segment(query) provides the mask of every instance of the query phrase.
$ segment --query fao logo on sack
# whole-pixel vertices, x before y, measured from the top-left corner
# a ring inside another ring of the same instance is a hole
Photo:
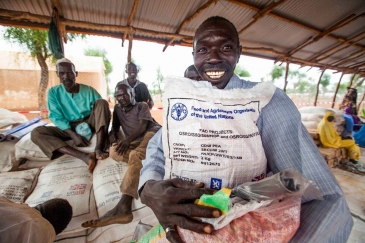
[[[183,104],[181,103],[177,103],[173,105],[171,111],[171,117],[175,120],[180,121],[186,118],[186,117],[188,113],[187,107]]]

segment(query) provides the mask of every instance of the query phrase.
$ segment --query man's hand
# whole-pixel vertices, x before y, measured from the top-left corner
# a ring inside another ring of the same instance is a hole
[[[118,155],[122,155],[128,151],[130,144],[129,140],[125,139],[125,140],[120,141],[117,146],[116,149],[116,151]]]
[[[80,135],[76,134],[74,134],[76,135],[72,137],[73,140],[75,145],[78,147],[86,147],[90,145],[90,142],[84,137]]]
[[[210,233],[213,231],[213,227],[209,224],[198,221],[194,217],[214,218],[222,216],[220,210],[194,204],[195,200],[200,198],[204,194],[213,194],[215,190],[204,188],[204,183],[194,183],[177,179],[169,179],[171,180],[157,181],[147,181],[141,193],[141,202],[145,204],[151,208],[164,229],[168,227],[172,227],[176,228],[176,226],[199,233]],[[170,231],[166,234],[168,241],[175,243],[183,243],[177,231]]]

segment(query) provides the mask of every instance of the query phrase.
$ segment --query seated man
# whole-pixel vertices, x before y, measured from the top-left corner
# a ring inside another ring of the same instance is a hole
[[[67,154],[80,159],[89,165],[89,171],[92,172],[98,159],[104,159],[108,157],[108,152],[106,152],[108,128],[111,116],[107,100],[102,100],[100,95],[95,89],[90,86],[76,83],[77,72],[73,63],[66,58],[58,59],[56,65],[57,71],[57,75],[62,83],[48,90],[48,99],[49,119],[56,125],[55,127],[47,126],[38,127],[32,131],[31,136],[32,141],[43,151],[48,158],[53,159],[62,154]],[[87,153],[79,151],[68,145],[65,141],[72,139],[77,147],[84,147],[90,144],[89,140],[91,136],[91,132],[96,132],[97,141],[94,153]],[[76,127],[80,124],[86,128],[86,136],[81,135],[76,132]]]
[[[232,142],[232,145],[250,158],[250,155],[263,156],[262,164],[265,172],[270,171],[274,174],[289,168],[294,168],[305,177],[316,182],[325,200],[310,200],[304,197],[302,200],[299,229],[290,241],[295,242],[346,242],[350,234],[353,225],[353,221],[345,198],[341,189],[333,175],[301,121],[301,117],[297,108],[287,95],[278,88],[271,86],[274,91],[267,104],[263,107],[256,120],[249,125],[255,125],[261,142],[239,148],[243,145]],[[165,157],[163,145],[167,135],[160,129],[150,141],[141,172],[139,185],[140,201],[150,207],[165,230],[167,239],[171,242],[183,242],[176,228],[178,227],[199,233],[213,233],[213,225],[199,221],[195,217],[214,218],[221,216],[222,212],[218,209],[197,205],[193,202],[204,194],[214,194],[215,183],[202,183],[202,179],[213,181],[218,176],[228,176],[221,172],[230,167],[229,163],[214,170],[210,167],[202,166],[199,158],[192,162],[188,181],[178,178],[186,172],[172,166],[177,164],[173,157]],[[243,80],[233,73],[241,55],[242,47],[239,42],[239,35],[234,25],[228,20],[217,15],[204,21],[195,32],[193,43],[193,54],[194,64],[202,79],[211,83],[213,89],[222,89],[226,94],[235,89],[254,89],[259,83]],[[255,179],[254,169],[260,161],[241,160],[242,165],[234,171],[248,177],[248,182]],[[238,179],[235,183],[241,184],[245,182],[240,177],[234,178],[228,177],[232,180]],[[228,183],[219,183],[221,187],[225,187]],[[190,126],[198,131],[199,126]],[[257,152],[259,146],[262,152]],[[202,173],[207,176],[201,178]],[[250,142],[248,138],[246,144]]]
[[[123,224],[131,222],[133,218],[132,209],[132,202],[133,198],[138,199],[137,187],[138,187],[140,169],[142,168],[142,160],[145,159],[146,149],[149,141],[161,127],[152,117],[146,102],[134,102],[131,87],[121,84],[115,94],[116,99],[119,103],[114,107],[112,128],[110,136],[110,142],[116,141],[110,149],[110,157],[117,161],[128,161],[128,168],[121,184],[120,189],[123,194],[121,199],[115,207],[99,219],[88,221],[82,224],[83,227],[100,227],[116,223]],[[124,134],[124,138],[118,140],[118,134],[121,126]]]
[[[0,213],[1,217],[0,224],[0,242],[6,242],[23,243],[36,242],[49,243],[54,242],[55,236],[63,231],[67,226],[71,220],[72,216],[72,207],[67,200],[58,198],[49,200],[33,208],[25,204],[15,203],[2,196],[0,198]]]
[[[184,73],[184,77],[194,80],[198,81],[202,80],[194,65],[189,66],[187,69],[186,69]]]
[[[141,102],[143,101],[147,103],[149,107],[151,110],[154,104],[154,103],[152,98],[145,83],[142,82],[137,79],[138,70],[136,65],[131,62],[125,65],[125,71],[128,75],[128,78],[117,83],[116,87],[116,91],[119,85],[124,84],[130,87],[131,89],[136,102]]]

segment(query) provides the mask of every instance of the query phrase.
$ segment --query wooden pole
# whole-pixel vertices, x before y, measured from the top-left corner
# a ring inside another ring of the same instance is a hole
[[[321,81],[321,79],[323,75],[326,70],[327,69],[324,69],[321,74],[317,83],[316,92],[315,99],[313,105],[316,106],[318,97],[319,90],[319,86]]]
[[[336,98],[340,85],[342,78],[344,75],[344,74],[343,72],[338,83],[336,87],[336,88],[333,98],[331,108],[334,108],[334,103],[335,105]]]
[[[289,66],[290,62],[288,61],[286,65],[285,76],[284,85],[283,90],[286,94],[286,89],[288,81],[287,81],[289,69]]]
[[[127,22],[127,26],[130,26],[132,21],[133,21],[134,16],[138,6],[139,0],[135,0],[129,17]],[[126,31],[125,31],[122,38],[122,47],[124,47],[124,42],[127,36],[128,32]]]
[[[132,53],[131,55],[132,50],[133,34],[131,33],[129,33],[128,38],[129,36],[128,50],[128,54],[127,63],[130,63],[132,59]]]
[[[353,84],[353,83],[356,73],[354,73],[351,78],[350,80],[349,87],[351,88]]]
[[[363,79],[356,83],[357,84],[353,87],[357,89],[358,88],[362,85],[365,80],[365,76],[364,78],[361,78]]]
[[[359,113],[361,105],[364,100],[365,96],[365,92],[364,92],[360,101],[357,106],[357,110]],[[362,117],[362,110],[360,114]]]

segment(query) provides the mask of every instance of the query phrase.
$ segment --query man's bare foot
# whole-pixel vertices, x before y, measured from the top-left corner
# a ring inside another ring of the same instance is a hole
[[[104,151],[104,150],[99,149],[95,149],[96,156],[97,160],[101,160],[105,159],[109,157],[109,153]]]
[[[94,152],[90,153],[84,153],[84,155],[80,158],[88,165],[88,169],[90,173],[93,173],[93,171],[97,164],[96,153]]]
[[[105,215],[97,219],[87,221],[83,223],[82,222],[82,227],[101,227],[113,224],[126,224],[132,221],[133,219],[133,214],[131,213],[127,214],[119,213],[117,212],[116,208],[114,208],[106,213]]]
[[[132,203],[133,197],[129,196],[130,195],[123,194],[121,199],[113,209],[109,211],[103,216],[97,219],[92,220],[84,222],[81,227],[101,227],[113,224],[126,224],[132,221],[133,220],[132,207]]]

